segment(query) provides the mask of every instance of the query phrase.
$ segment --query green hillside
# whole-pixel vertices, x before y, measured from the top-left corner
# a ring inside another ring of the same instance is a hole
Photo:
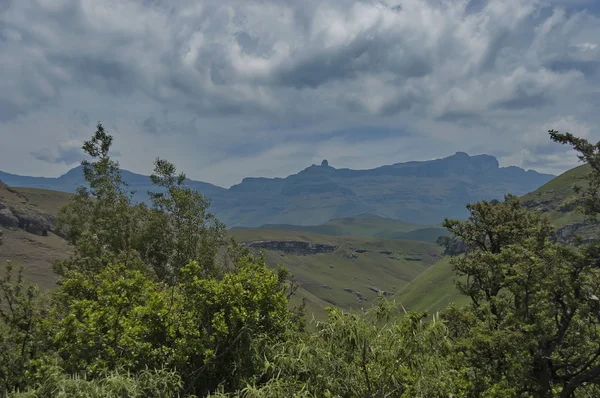
[[[291,253],[274,249],[263,249],[268,266],[284,265],[293,273],[293,278],[304,290],[327,303],[348,309],[357,309],[370,306],[372,301],[377,297],[377,292],[370,288],[392,293],[400,289],[441,258],[441,248],[434,244],[425,242],[377,239],[357,237],[340,237],[292,231],[275,231],[259,229],[231,230],[231,235],[241,242],[268,241],[284,242],[288,241],[316,243],[335,246],[331,252],[306,255],[301,253]],[[355,292],[367,300],[362,302]]]
[[[68,193],[57,191],[33,188],[12,187],[12,190],[23,195],[27,199],[28,203],[34,206],[42,212],[54,215],[57,214],[60,208],[68,203],[72,195]]]
[[[581,165],[564,173],[532,192],[523,196],[522,201],[525,206],[533,210],[545,213],[552,223],[558,228],[570,223],[583,221],[583,215],[574,209],[574,207],[566,202],[577,197],[572,188],[576,184],[585,186],[586,181],[581,179],[590,171],[589,165]]]
[[[463,305],[469,302],[467,297],[458,293],[455,284],[455,276],[450,263],[450,257],[446,256],[429,268],[399,291],[394,297],[398,305],[402,305],[408,311],[421,311],[426,310],[432,313],[444,309],[452,302],[458,305]]]

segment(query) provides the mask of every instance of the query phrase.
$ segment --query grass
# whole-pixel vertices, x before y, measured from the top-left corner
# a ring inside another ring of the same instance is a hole
[[[532,207],[533,210],[542,211],[552,223],[557,228],[573,222],[578,222],[583,221],[584,217],[579,211],[559,211],[563,202],[575,198],[576,194],[572,190],[574,184],[585,186],[587,181],[581,179],[591,171],[590,166],[586,165],[581,165],[564,173],[532,192],[521,197],[522,202],[536,201],[543,203]]]
[[[408,311],[426,311],[434,313],[447,307],[450,303],[454,303],[458,305],[463,305],[468,303],[468,298],[460,294],[455,284],[455,276],[450,263],[450,257],[446,256],[425,271],[399,291],[394,296],[394,300]]]
[[[4,264],[9,260],[17,267],[25,264],[24,275],[26,282],[38,284],[42,290],[52,289],[56,284],[58,277],[53,271],[52,267],[53,261],[67,258],[72,250],[64,240],[51,233],[46,237],[35,235],[20,229],[13,231],[1,228],[3,233],[3,243],[0,247],[0,264]]]
[[[68,203],[72,195],[64,192],[32,188],[22,188],[19,187],[11,189],[22,195],[28,199],[28,203],[36,207],[42,212],[53,215],[57,214],[60,208]]]
[[[436,262],[441,256],[441,248],[434,244],[425,242],[363,238],[364,237],[341,237],[292,231],[275,231],[260,229],[242,229],[229,231],[239,242],[248,242],[262,240],[293,240],[329,244],[337,246],[336,250],[330,253],[308,255],[290,254],[272,250],[264,251],[267,264],[272,267],[279,265],[287,267],[293,275],[292,279],[299,283],[307,298],[317,298],[310,303],[315,313],[323,314],[322,309],[327,306],[332,305],[352,310],[370,307],[377,294],[368,287],[380,289],[391,293],[396,292]],[[368,299],[365,303],[357,300],[357,295],[343,289],[355,290]]]

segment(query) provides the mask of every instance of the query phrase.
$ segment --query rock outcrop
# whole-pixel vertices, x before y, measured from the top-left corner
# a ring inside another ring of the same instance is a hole
[[[557,229],[555,235],[555,239],[560,243],[569,245],[575,243],[577,237],[581,238],[584,243],[590,243],[597,239],[598,225],[587,222],[574,222],[565,225]]]
[[[261,249],[280,251],[287,253],[305,255],[325,253],[330,253],[336,250],[337,246],[326,244],[289,240],[271,240],[267,241],[256,241],[245,244],[248,248]]]
[[[0,202],[0,225],[8,229],[14,229],[18,228],[19,224],[18,218],[14,215],[10,209],[6,207],[3,203]]]
[[[31,233],[38,235],[45,236],[54,229],[55,220],[53,216],[42,212],[34,206],[30,204],[27,198],[21,194],[0,182],[0,226],[13,230],[19,228]]]

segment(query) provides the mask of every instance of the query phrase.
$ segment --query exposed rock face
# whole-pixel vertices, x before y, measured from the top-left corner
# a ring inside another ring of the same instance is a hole
[[[584,243],[590,243],[597,239],[597,231],[593,230],[598,226],[588,222],[573,222],[565,225],[557,230],[555,236],[556,240],[560,243],[565,244],[573,244],[577,237],[581,237]]]
[[[247,243],[246,246],[257,249],[275,250],[293,254],[307,255],[311,254],[330,253],[336,250],[337,246],[325,244],[298,241],[284,240],[272,240],[270,241],[258,241]]]
[[[15,210],[13,213],[18,220],[19,224],[18,223],[19,228],[23,229],[28,232],[38,235],[47,236],[49,232],[53,230],[54,222],[54,217],[47,215],[33,212],[25,210]]]
[[[10,209],[6,208],[0,201],[0,226],[10,229],[14,229],[18,228],[19,224],[19,220],[15,216]]]
[[[34,206],[29,203],[27,198],[0,182],[0,191],[4,193],[0,197],[0,226],[9,229],[13,229],[20,228],[26,231],[37,235],[46,236],[48,232],[53,230],[55,220],[53,216],[41,212]]]
[[[37,235],[46,236],[49,232],[53,230],[54,222],[54,217],[45,214],[37,213],[27,209],[11,209],[0,203],[4,208],[0,209],[0,226],[10,229],[22,228],[26,231]]]

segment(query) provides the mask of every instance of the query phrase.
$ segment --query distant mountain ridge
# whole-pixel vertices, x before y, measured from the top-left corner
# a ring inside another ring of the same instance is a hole
[[[488,155],[470,156],[462,151],[448,157],[426,161],[414,161],[383,166],[368,170],[336,169],[324,161],[320,166],[313,165],[297,173],[284,178],[249,177],[228,189],[204,182],[187,180],[187,185],[198,190],[212,200],[211,211],[230,227],[255,227],[268,224],[319,225],[332,219],[348,217],[366,213],[416,224],[437,224],[446,217],[461,218],[467,215],[465,204],[481,200],[501,199],[506,192],[521,195],[532,191],[551,180],[555,176],[513,166],[500,168],[496,157]],[[29,177],[0,172],[0,179],[10,186],[48,189],[73,193],[84,181],[80,166],[57,178]],[[147,191],[154,189],[148,176],[122,170],[123,177],[137,193],[133,198],[138,201],[145,200]]]

